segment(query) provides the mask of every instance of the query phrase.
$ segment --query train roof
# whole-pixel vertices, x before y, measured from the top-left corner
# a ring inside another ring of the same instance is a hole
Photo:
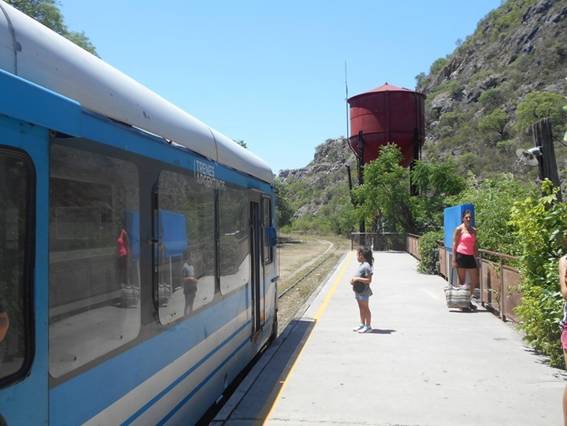
[[[0,0],[0,68],[20,77],[63,95],[80,103],[83,108],[154,134],[182,146],[219,163],[253,176],[269,183],[273,183],[272,169],[262,160],[227,137],[171,103],[125,74],[24,14]]]

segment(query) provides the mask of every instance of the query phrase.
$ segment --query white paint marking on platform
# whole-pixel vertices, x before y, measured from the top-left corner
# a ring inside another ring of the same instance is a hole
[[[443,301],[443,297],[438,293],[434,293],[430,291],[425,289],[421,289],[422,291],[435,300],[439,301]]]

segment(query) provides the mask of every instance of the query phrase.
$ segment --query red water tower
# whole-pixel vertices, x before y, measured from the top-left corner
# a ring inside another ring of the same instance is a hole
[[[412,161],[420,158],[421,149],[425,138],[424,113],[424,94],[398,87],[385,83],[384,85],[372,90],[349,98],[351,131],[349,142],[350,147],[354,151],[362,166],[376,159],[378,155],[379,147],[388,143],[396,143],[400,148],[403,155],[403,166],[409,166]]]

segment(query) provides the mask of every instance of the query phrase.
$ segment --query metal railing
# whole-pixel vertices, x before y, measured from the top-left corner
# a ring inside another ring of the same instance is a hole
[[[417,235],[408,233],[406,237],[406,248],[407,252],[420,261],[421,259],[420,253],[419,238],[421,238]]]
[[[521,303],[521,295],[519,287],[521,277],[519,271],[508,264],[518,260],[517,257],[487,250],[479,249],[481,257],[480,284],[480,300],[483,305],[488,307],[497,312],[504,321],[511,319],[517,323],[518,319],[515,313],[515,308]],[[483,255],[489,256],[493,261],[483,257]]]
[[[512,264],[519,259],[513,256],[488,250],[480,249],[479,295],[480,303],[495,313],[504,321],[509,320],[517,322],[517,317],[514,309],[520,304],[521,298],[519,287],[521,277],[519,272]],[[351,236],[351,249],[361,246],[369,247],[377,251],[385,251],[389,250],[406,251],[420,261],[420,236],[414,234],[380,233],[367,233],[353,232]],[[452,254],[447,250],[442,241],[438,241],[438,252],[439,256],[438,273],[448,281],[451,277],[451,260]]]
[[[374,240],[377,233],[355,232],[351,232],[351,250],[360,247],[367,247],[372,248],[374,245]]]
[[[509,264],[518,259],[516,257],[479,248],[480,262],[478,298],[481,304],[496,314],[504,321],[511,320],[517,322],[518,319],[515,313],[515,309],[519,304],[521,300],[521,295],[519,290],[520,274],[518,270]],[[448,280],[451,278],[451,267],[452,255],[442,242],[439,245],[439,270],[441,275]]]
[[[479,249],[481,263],[479,275],[479,302],[505,321],[511,320],[517,323],[518,319],[514,309],[521,303],[521,295],[519,287],[521,279],[518,269],[511,265],[519,259],[514,256],[488,250]],[[439,257],[438,272],[448,281],[451,276],[450,270],[452,253],[447,250],[442,241],[438,241],[438,249]],[[419,247],[420,236],[413,234],[406,234],[406,251],[417,259],[420,260]]]
[[[351,235],[351,249],[358,247],[369,247],[376,251],[406,251],[406,235],[402,234],[385,232],[386,233],[369,233],[353,232]]]

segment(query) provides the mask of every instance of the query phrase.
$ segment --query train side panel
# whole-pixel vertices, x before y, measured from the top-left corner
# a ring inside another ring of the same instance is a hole
[[[155,137],[81,110],[80,105],[21,79],[0,71],[0,85],[10,97],[0,99],[0,144],[14,146],[28,156],[34,172],[35,239],[33,292],[33,351],[26,376],[0,390],[0,410],[8,424],[76,424],[80,423],[99,424],[189,424],[198,420],[271,337],[275,323],[277,262],[273,238],[273,188],[268,184],[160,141]],[[186,195],[193,198],[191,182],[200,180],[211,188],[200,201],[207,209],[214,202],[215,234],[194,234],[209,212],[196,219],[191,208],[185,213],[186,225],[179,225],[182,213],[163,208],[169,199],[175,209],[177,197],[166,191],[168,174],[175,179],[187,178]],[[247,226],[253,204],[257,204],[257,263],[252,262],[253,247]],[[205,247],[207,238],[214,242],[211,251],[196,251],[198,259],[189,269],[180,253],[188,247]],[[116,237],[121,227],[128,232],[128,262],[116,258]],[[200,286],[192,295],[174,282],[187,276],[190,268]],[[256,294],[250,281],[253,271],[257,271]],[[187,228],[185,237],[176,237],[179,226]],[[236,218],[228,214],[224,224],[221,216],[227,212],[239,212]]]
[[[47,330],[47,308],[44,302],[47,296],[47,236],[45,232],[47,218],[43,213],[47,207],[47,147],[48,133],[47,129],[0,115],[0,202],[3,207],[0,213],[0,227],[3,231],[0,237],[0,255],[2,259],[0,283],[0,303],[9,324],[6,334],[0,340],[0,419],[10,425],[27,424],[47,424],[48,419]],[[29,406],[33,402],[33,411]],[[4,109],[0,104],[0,111]]]

